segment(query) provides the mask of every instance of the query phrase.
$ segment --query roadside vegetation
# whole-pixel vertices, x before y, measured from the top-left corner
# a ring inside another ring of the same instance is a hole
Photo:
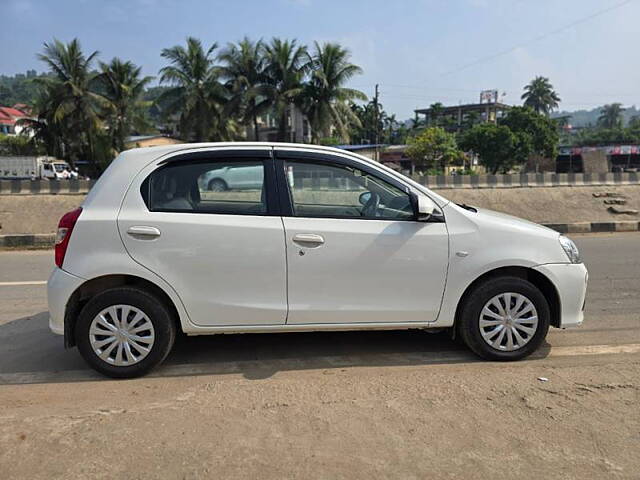
[[[387,112],[377,98],[369,100],[365,93],[347,86],[352,79],[362,73],[362,69],[351,61],[349,51],[338,43],[314,43],[310,48],[292,39],[253,40],[246,37],[235,43],[206,45],[196,38],[188,37],[184,44],[163,48],[159,54],[166,61],[156,77],[142,76],[142,67],[117,57],[103,63],[97,51],[84,53],[77,38],[66,44],[57,40],[45,44],[38,57],[47,67],[47,73],[39,74],[32,70],[12,77],[0,76],[0,105],[26,104],[31,110],[31,118],[19,120],[33,135],[33,141],[0,136],[0,151],[15,154],[45,153],[74,163],[81,160],[89,161],[89,174],[98,175],[118,153],[126,148],[126,139],[132,135],[167,133],[184,141],[228,141],[257,138],[261,123],[266,117],[279,142],[288,140],[287,130],[293,114],[300,112],[308,119],[312,143],[327,145],[354,144],[408,144],[407,153],[418,173],[437,174],[455,168],[458,173],[475,173],[469,166],[473,155],[489,173],[509,172],[536,158],[553,158],[559,145],[582,146],[617,143],[640,144],[640,116],[634,116],[635,108],[626,109],[619,103],[604,105],[593,122],[573,132],[569,126],[571,115],[556,112],[561,99],[548,78],[537,75],[522,91],[523,107],[513,107],[494,123],[484,123],[477,113],[467,114],[458,127],[457,120],[445,114],[442,103],[432,103],[429,123],[417,117],[403,123]]]

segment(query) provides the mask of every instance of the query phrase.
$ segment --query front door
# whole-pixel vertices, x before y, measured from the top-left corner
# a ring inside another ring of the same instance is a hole
[[[340,157],[317,159],[297,158],[294,152],[280,152],[279,168],[283,169],[280,185],[286,184],[292,212],[283,218],[287,245],[289,324],[388,323],[436,321],[445,285],[448,262],[448,236],[445,222],[416,222],[410,198],[405,187],[394,179],[362,166],[358,168],[346,161],[342,163]]]
[[[193,323],[202,326],[248,325],[271,325],[284,324],[286,319],[286,264],[283,226],[270,191],[273,186],[274,169],[269,150],[232,158],[199,158],[195,160],[176,160],[153,170],[140,185],[129,190],[118,219],[118,225],[125,247],[134,260],[163,278],[180,296]],[[209,191],[206,180],[228,166],[238,171],[245,170],[252,187],[236,188],[232,185],[221,191]]]

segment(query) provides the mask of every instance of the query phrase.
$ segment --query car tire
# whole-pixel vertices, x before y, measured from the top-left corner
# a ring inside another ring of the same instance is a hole
[[[221,179],[213,179],[209,181],[208,186],[208,190],[211,191],[218,192],[222,192],[228,190],[228,187],[225,181]]]
[[[176,323],[171,312],[164,302],[143,289],[132,287],[117,287],[97,294],[82,308],[75,326],[75,338],[79,351],[87,363],[100,373],[113,378],[132,378],[144,375],[163,362],[173,347],[176,335]],[[96,332],[105,333],[97,336]],[[106,346],[99,346],[106,342]]]
[[[529,281],[518,277],[505,276],[488,279],[474,288],[466,297],[462,306],[458,320],[458,331],[465,344],[475,353],[484,359],[503,361],[519,360],[526,357],[538,349],[546,337],[550,323],[550,310],[548,302],[540,290]],[[506,306],[508,301],[510,305],[507,310]]]

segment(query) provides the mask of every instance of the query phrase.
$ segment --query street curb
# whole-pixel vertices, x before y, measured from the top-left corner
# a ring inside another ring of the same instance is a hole
[[[592,233],[615,232],[629,232],[640,231],[640,221],[617,221],[615,222],[587,222],[565,223],[546,223],[540,224],[561,233]],[[0,248],[50,248],[54,246],[55,242],[55,234],[16,234],[14,235],[0,235]]]

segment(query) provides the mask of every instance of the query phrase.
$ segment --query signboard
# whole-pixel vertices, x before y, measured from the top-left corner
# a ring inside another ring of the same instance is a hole
[[[480,102],[481,104],[488,103],[497,103],[498,101],[498,90],[485,90],[480,92]]]

